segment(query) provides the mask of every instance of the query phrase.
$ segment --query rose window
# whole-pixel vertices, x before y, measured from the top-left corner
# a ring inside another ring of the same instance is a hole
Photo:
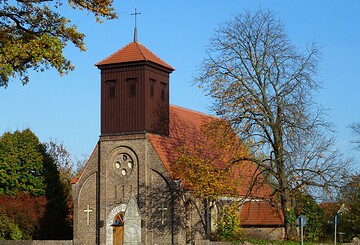
[[[115,173],[121,176],[128,176],[132,172],[134,165],[133,159],[127,154],[126,153],[122,153],[115,159],[114,163],[114,167]]]

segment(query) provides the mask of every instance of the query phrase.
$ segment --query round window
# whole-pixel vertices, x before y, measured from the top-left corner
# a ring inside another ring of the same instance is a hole
[[[123,177],[130,175],[133,169],[134,165],[134,164],[133,160],[129,154],[125,153],[120,153],[116,158],[113,165],[114,167],[115,173],[121,176],[125,176]]]

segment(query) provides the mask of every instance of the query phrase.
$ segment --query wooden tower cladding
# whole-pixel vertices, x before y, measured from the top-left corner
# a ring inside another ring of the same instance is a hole
[[[113,135],[148,132],[164,135],[168,135],[169,127],[169,74],[175,70],[138,42],[132,42],[126,46],[95,65],[101,70],[101,135]]]

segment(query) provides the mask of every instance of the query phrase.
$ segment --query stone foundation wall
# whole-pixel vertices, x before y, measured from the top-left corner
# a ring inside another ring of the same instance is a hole
[[[285,234],[284,232],[284,228],[247,228],[241,227],[242,235],[244,235],[245,239],[250,238],[264,240],[281,240],[283,239]]]
[[[73,240],[1,240],[0,243],[2,245],[73,245]]]

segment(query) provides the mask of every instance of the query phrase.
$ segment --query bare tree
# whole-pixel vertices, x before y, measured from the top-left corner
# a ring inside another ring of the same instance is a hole
[[[360,150],[360,123],[358,122],[356,123],[354,123],[350,124],[350,128],[352,129],[352,132],[354,132],[356,137],[357,137],[357,139],[351,142],[355,145],[355,149]]]
[[[320,52],[315,42],[309,45],[304,52],[300,52],[290,41],[286,33],[284,26],[271,11],[258,10],[254,13],[247,12],[237,15],[232,19],[219,27],[210,41],[207,57],[203,61],[199,75],[195,79],[196,83],[214,99],[214,112],[230,122],[242,140],[253,152],[253,159],[237,159],[240,160],[251,160],[258,165],[262,175],[266,176],[273,187],[273,195],[279,197],[279,205],[285,216],[285,224],[286,238],[290,238],[295,222],[293,210],[294,206],[292,195],[294,189],[308,191],[314,187],[318,187],[328,189],[336,184],[339,170],[346,169],[347,161],[341,161],[338,151],[331,151],[335,139],[328,137],[331,127],[324,119],[324,109],[314,101],[314,94],[321,88],[320,84],[316,79],[318,63],[320,59]]]

